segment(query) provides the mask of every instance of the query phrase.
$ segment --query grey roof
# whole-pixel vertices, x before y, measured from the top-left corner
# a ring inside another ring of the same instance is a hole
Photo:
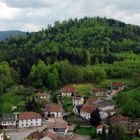
[[[104,100],[104,101],[97,104],[98,108],[99,107],[111,106],[115,104],[114,103],[108,100]]]
[[[16,121],[15,115],[13,114],[6,114],[2,115],[2,120],[3,122],[7,122]]]

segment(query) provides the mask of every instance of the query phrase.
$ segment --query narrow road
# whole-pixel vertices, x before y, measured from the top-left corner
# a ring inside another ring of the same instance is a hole
[[[41,131],[46,128],[46,124],[41,127],[32,128],[22,129],[18,129],[14,131],[5,131],[5,133],[6,135],[11,137],[12,139],[13,140],[24,140],[29,134],[38,130]]]

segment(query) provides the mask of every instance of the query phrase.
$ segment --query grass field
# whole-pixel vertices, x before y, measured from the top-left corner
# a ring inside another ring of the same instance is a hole
[[[1,98],[3,102],[2,105],[2,112],[5,113],[9,113],[13,110],[11,110],[13,105],[14,106],[24,106],[24,102],[22,98],[22,96],[19,96],[15,95],[11,92],[7,93],[6,94],[1,97],[3,98]]]
[[[67,112],[72,112],[73,107],[72,102],[72,98],[67,97],[63,97],[61,100],[62,100],[64,108]]]
[[[76,90],[76,91],[78,94],[79,95],[86,97],[90,97],[91,95],[90,96],[90,91],[92,88],[99,87],[103,87],[102,83],[109,83],[109,87],[110,87],[112,82],[121,82],[126,84],[127,85],[133,84],[133,81],[130,79],[109,79],[105,80],[101,83],[83,83],[75,84]]]
[[[130,85],[128,84],[133,84],[133,81],[130,79],[108,79],[104,81],[111,82],[120,82]]]
[[[81,126],[77,127],[74,131],[74,133],[82,135],[85,135],[96,136],[96,128],[92,127],[82,127]]]
[[[93,84],[89,83],[84,83],[86,84],[77,84],[75,85],[76,89],[76,91],[78,94],[79,95],[86,97],[92,96],[90,94],[90,90],[94,87]]]
[[[16,85],[8,89],[6,93],[5,93],[0,97],[1,103],[0,102],[1,107],[1,111],[0,113],[10,113],[12,112],[12,108],[13,106],[17,106],[19,109],[20,110],[22,111],[24,108],[26,99],[31,98],[35,95],[33,93],[29,94],[28,95],[26,90],[25,92],[22,87],[22,91],[20,87],[21,86],[16,86]]]

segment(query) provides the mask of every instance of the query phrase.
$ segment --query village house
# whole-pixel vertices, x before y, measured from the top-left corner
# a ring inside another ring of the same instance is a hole
[[[104,111],[113,110],[115,107],[114,103],[112,101],[108,100],[103,100],[103,101],[97,104],[96,105],[96,106],[99,110]]]
[[[91,114],[95,108],[94,107],[93,105],[86,105],[82,107],[80,111],[80,115],[81,117],[86,119],[89,120],[91,116]]]
[[[80,115],[80,111],[83,106],[84,105],[80,105],[78,106],[74,106],[73,110],[74,114],[79,115]]]
[[[120,91],[125,89],[125,87],[124,83],[118,82],[112,82],[111,89],[114,90]]]
[[[64,97],[70,97],[75,95],[75,87],[73,86],[68,86],[64,87],[61,91],[61,96]]]
[[[82,97],[73,97],[72,101],[73,105],[73,106],[77,106],[85,104],[84,103],[84,98]]]
[[[18,118],[18,127],[21,128],[32,127],[41,126],[42,124],[42,119],[41,115],[35,112],[21,112],[23,113],[19,113]]]
[[[6,114],[2,115],[1,125],[5,128],[15,128],[16,126],[16,116],[13,114]]]
[[[104,120],[109,116],[107,112],[103,111],[98,110],[100,111],[99,112],[101,120]]]
[[[95,105],[100,103],[101,101],[102,103],[102,99],[100,98],[95,97],[91,97],[87,99],[86,104],[91,105]]]
[[[0,140],[4,140],[4,134],[0,129]]]
[[[44,100],[49,101],[50,97],[51,96],[47,93],[44,93],[38,92],[37,95],[38,98]]]
[[[45,117],[62,117],[62,109],[61,105],[54,103],[46,105],[45,110]]]
[[[103,124],[99,124],[96,128],[97,135],[98,134],[100,133],[101,135],[104,125]]]
[[[66,135],[68,130],[68,123],[61,118],[52,118],[48,120],[47,123],[47,129],[50,131],[55,132],[55,134],[61,134]]]
[[[107,96],[108,94],[107,89],[101,88],[95,88],[90,91],[91,95],[98,96]]]
[[[73,136],[59,135],[54,132],[51,131],[47,131],[47,133],[46,133],[46,137],[43,138],[43,139],[40,140],[75,140],[75,139],[73,139]],[[77,139],[76,140],[77,140]]]
[[[114,126],[118,124],[122,124],[120,125],[124,126],[127,130],[128,126],[129,123],[128,122],[129,118],[121,115],[116,115],[112,116],[109,120],[111,125]]]

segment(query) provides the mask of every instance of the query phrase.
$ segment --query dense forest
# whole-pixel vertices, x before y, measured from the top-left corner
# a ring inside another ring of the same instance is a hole
[[[138,72],[140,69],[140,27],[124,23],[116,20],[96,17],[97,18],[90,18],[86,17],[82,19],[70,19],[61,23],[58,21],[55,22],[54,26],[48,25],[48,28],[38,32],[32,33],[27,33],[24,37],[18,36],[9,38],[5,41],[0,42],[0,89],[2,93],[7,87],[16,82],[34,86],[35,87],[40,87],[44,86],[50,89],[54,89],[59,86],[73,82],[88,82],[93,81],[100,82],[106,78],[118,78],[122,77],[129,78],[133,75],[139,75]]]

